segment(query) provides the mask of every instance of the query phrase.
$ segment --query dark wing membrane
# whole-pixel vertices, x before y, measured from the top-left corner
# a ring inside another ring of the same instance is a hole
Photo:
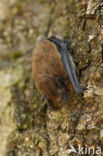
[[[66,43],[59,39],[54,36],[50,36],[52,37],[48,38],[51,42],[55,43],[58,50],[61,56],[62,61],[66,70],[71,81],[74,88],[75,92],[80,93],[84,92],[83,91],[78,80],[76,73],[73,66],[72,61],[71,61],[69,52],[67,48],[67,43]]]

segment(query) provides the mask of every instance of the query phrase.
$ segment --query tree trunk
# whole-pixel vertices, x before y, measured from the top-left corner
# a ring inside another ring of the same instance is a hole
[[[6,156],[63,156],[84,154],[90,155],[94,154],[103,155],[102,151],[103,141],[103,0],[80,0],[55,0],[51,1],[45,0],[34,1],[32,0],[23,2],[16,2],[10,6],[15,12],[5,17],[4,24],[8,23],[8,25],[2,28],[2,39],[6,48],[7,54],[1,54],[2,58],[8,57],[9,66],[5,68],[0,64],[2,71],[6,71],[11,77],[12,82],[9,86],[9,88],[11,95],[9,108],[13,107],[14,111],[13,118],[16,120],[14,122],[16,126],[12,130],[7,137]],[[40,99],[40,95],[35,87],[31,72],[31,59],[32,55],[29,49],[35,46],[35,44],[42,36],[45,37],[49,36],[54,33],[56,36],[61,38],[70,39],[71,43],[69,46],[69,50],[76,65],[76,71],[82,87],[84,91],[83,95],[74,94],[74,95],[67,104],[63,105],[57,110],[51,110],[47,108],[46,101],[42,102]],[[9,39],[6,38],[4,32],[8,30]],[[3,120],[1,116],[1,120]]]

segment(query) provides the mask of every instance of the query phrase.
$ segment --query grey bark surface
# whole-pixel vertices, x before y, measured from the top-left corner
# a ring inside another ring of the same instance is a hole
[[[0,150],[0,156],[59,156],[78,155],[75,153],[69,153],[70,145],[74,146],[77,151],[79,144],[82,148],[86,146],[95,148],[99,147],[103,148],[103,1],[93,0],[55,0],[51,1],[47,0],[38,0],[40,1],[27,0],[23,1],[11,0],[9,4],[6,0],[4,2],[0,0],[0,74]],[[31,50],[35,45],[37,41],[44,37],[50,36],[50,35],[54,34],[58,37],[68,39],[68,37],[71,41],[69,48],[75,64],[76,66],[76,71],[80,81],[81,85],[85,90],[83,95],[74,94],[74,95],[67,104],[63,105],[57,110],[49,110],[46,106],[46,101],[42,102],[40,99],[40,94],[35,87],[32,75],[31,65],[32,59],[32,54]],[[103,155],[102,153],[97,155]]]

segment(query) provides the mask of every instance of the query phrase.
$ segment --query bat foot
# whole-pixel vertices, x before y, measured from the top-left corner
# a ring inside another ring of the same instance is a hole
[[[43,101],[48,98],[47,97],[46,95],[42,95],[41,97],[41,101]]]

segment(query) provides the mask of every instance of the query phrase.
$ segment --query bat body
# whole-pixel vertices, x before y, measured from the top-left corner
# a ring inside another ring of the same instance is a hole
[[[33,75],[37,89],[40,91],[41,95],[46,95],[48,101],[52,101],[54,103],[66,103],[72,95],[74,91],[73,85],[70,79],[70,78],[61,58],[61,54],[58,52],[58,48],[57,47],[54,43],[47,39],[40,41],[35,48],[33,52],[32,63],[32,69]],[[71,62],[72,62],[71,56],[70,58]]]

